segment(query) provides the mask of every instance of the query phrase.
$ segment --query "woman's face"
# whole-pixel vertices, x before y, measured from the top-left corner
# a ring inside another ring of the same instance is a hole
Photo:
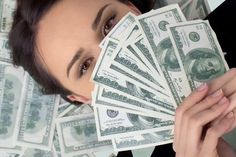
[[[131,4],[126,5],[121,3],[116,0],[62,0],[53,6],[44,16],[38,24],[38,30],[36,40],[38,53],[37,55],[44,68],[60,82],[64,87],[73,92],[73,94],[67,97],[73,101],[78,101],[85,102],[91,100],[91,92],[93,89],[93,83],[90,82],[90,77],[95,65],[100,52],[99,44],[102,40],[112,28],[124,15],[130,11],[139,15],[139,11]]]

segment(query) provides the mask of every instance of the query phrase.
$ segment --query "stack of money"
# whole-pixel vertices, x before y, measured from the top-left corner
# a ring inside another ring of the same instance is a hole
[[[100,44],[102,50],[91,79],[97,84],[92,94],[93,96],[92,106],[86,104],[79,106],[75,106],[63,100],[57,95],[45,95],[40,91],[40,87],[23,68],[12,66],[8,41],[8,35],[12,22],[12,15],[16,4],[16,0],[0,0],[0,157],[9,157],[96,157],[96,152],[101,152],[107,150],[118,151],[142,148],[159,145],[172,142],[175,109],[189,93],[202,83],[221,75],[228,69],[216,37],[207,21],[197,21],[187,22],[178,5],[173,5],[163,8],[138,16],[129,13],[120,21]],[[116,156],[111,153],[106,156]]]
[[[175,109],[192,91],[204,82],[206,82],[223,74],[228,70],[222,51],[215,35],[208,22],[203,20],[187,21],[178,5],[174,4],[166,7],[148,12],[139,16],[129,13],[117,24],[100,44],[102,50],[92,75],[91,79],[95,84],[95,88],[92,93],[93,97],[92,105],[94,109],[98,139],[101,140],[112,140],[113,147],[117,151],[142,148],[173,142],[173,130]]]
[[[158,0],[159,4],[161,7],[176,3],[178,3],[185,16],[187,19],[188,20],[199,19],[203,19],[208,15],[212,12],[211,11],[209,5],[209,0]]]

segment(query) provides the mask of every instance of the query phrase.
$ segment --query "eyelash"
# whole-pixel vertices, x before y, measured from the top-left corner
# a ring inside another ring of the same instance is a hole
[[[115,25],[115,21],[116,15],[114,15],[110,17],[105,23],[102,29],[102,35],[105,37]],[[108,30],[109,31],[106,30],[107,28]]]
[[[87,59],[80,65],[79,72],[79,78],[86,74],[86,73],[91,65],[92,61],[93,62],[94,59],[95,58],[91,57]]]
[[[104,37],[106,36],[115,25],[115,21],[116,15],[114,15],[110,17],[105,23],[102,29],[102,33]],[[91,64],[94,59],[95,58],[91,57],[87,59],[80,65],[79,72],[79,78],[80,78],[84,75],[85,75]],[[107,28],[108,30],[108,31],[106,30]]]

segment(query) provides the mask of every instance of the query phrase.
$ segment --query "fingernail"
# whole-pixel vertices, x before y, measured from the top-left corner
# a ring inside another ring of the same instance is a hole
[[[200,85],[197,89],[198,92],[200,92],[206,89],[207,85],[208,84],[204,83]]]
[[[215,98],[220,96],[222,93],[222,89],[218,90],[211,95],[211,97]]]
[[[231,112],[227,114],[226,118],[229,119],[233,118],[234,117],[234,113],[232,112]]]
[[[219,105],[223,105],[227,103],[228,103],[228,99],[225,97],[223,97],[218,103]]]

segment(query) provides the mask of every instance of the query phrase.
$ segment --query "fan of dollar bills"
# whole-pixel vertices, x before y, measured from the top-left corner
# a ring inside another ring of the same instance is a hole
[[[98,137],[99,140],[112,140],[113,148],[118,151],[121,150],[134,149],[157,145],[172,142],[173,136],[174,113],[177,106],[199,85],[225,73],[228,68],[215,34],[207,21],[198,20],[186,22],[186,20],[178,5],[172,5],[156,10],[155,10],[139,16],[136,16],[131,13],[127,14],[115,27],[102,42],[100,46],[102,50],[92,75],[92,81],[95,81],[96,86],[93,92],[93,104]]]
[[[0,0],[0,101],[0,157],[46,157],[96,157],[96,153],[107,150],[116,151],[138,149],[172,142],[175,109],[182,101],[186,97],[199,85],[223,74],[228,68],[215,34],[207,21],[200,20],[187,22],[178,5],[173,5],[158,9],[139,16],[128,13],[112,30],[100,44],[102,50],[91,78],[96,84],[93,93],[92,105],[75,106],[64,101],[57,95],[43,95],[37,83],[20,67],[16,67],[11,64],[10,53],[7,36],[12,21],[10,17],[15,7],[15,1]],[[194,1],[186,1],[180,8],[184,7]]]

